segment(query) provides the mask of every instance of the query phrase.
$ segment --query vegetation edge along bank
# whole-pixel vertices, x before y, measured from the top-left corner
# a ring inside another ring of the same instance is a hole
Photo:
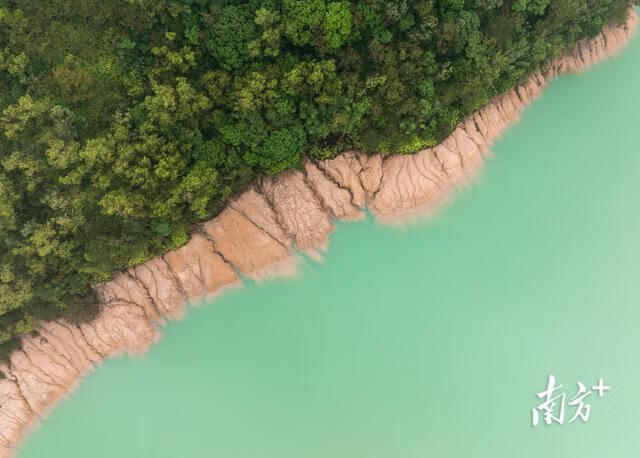
[[[560,57],[581,39],[594,37],[605,25],[624,21],[631,0],[410,0],[394,2],[383,0],[126,0],[0,0],[0,207],[0,353],[5,357],[43,320],[91,321],[99,312],[92,284],[108,281],[116,273],[187,244],[193,226],[222,212],[230,199],[265,177],[266,182],[283,170],[304,170],[307,156],[322,165],[345,149],[376,153],[413,152],[440,144],[473,112]],[[379,192],[374,204],[382,207],[393,194]],[[359,207],[363,195],[361,191],[352,201]],[[370,155],[372,164],[379,160],[377,154]]]
[[[160,324],[183,317],[188,303],[196,303],[240,282],[241,276],[256,278],[292,273],[295,268],[296,250],[302,250],[313,256],[326,249],[333,219],[359,219],[366,204],[377,217],[389,222],[432,210],[456,189],[472,179],[481,167],[491,145],[508,126],[517,120],[519,111],[539,95],[549,79],[561,73],[578,72],[614,53],[630,38],[638,20],[635,11],[630,11],[627,22],[615,27],[607,27],[594,39],[581,41],[571,53],[553,62],[544,74],[537,72],[526,82],[507,92],[467,118],[440,145],[422,150],[414,155],[381,156],[350,152],[325,161],[305,163],[303,171],[291,170],[263,180],[233,200],[227,208],[215,218],[199,226],[186,245],[119,273],[112,280],[95,286],[101,312],[92,322],[75,324],[63,319],[39,323],[38,333],[22,338],[22,349],[13,351],[8,362],[0,367],[6,377],[0,381],[0,457],[10,457],[23,436],[62,398],[68,395],[84,376],[106,358],[127,352],[139,354],[160,338]]]

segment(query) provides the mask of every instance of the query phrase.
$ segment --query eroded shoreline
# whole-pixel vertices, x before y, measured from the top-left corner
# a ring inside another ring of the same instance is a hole
[[[63,321],[42,324],[39,336],[23,339],[23,349],[12,354],[10,365],[1,368],[8,377],[0,382],[0,456],[10,456],[20,438],[62,397],[68,394],[81,379],[104,358],[127,352],[142,352],[160,337],[158,324],[181,318],[186,313],[186,303],[217,294],[225,288],[239,283],[239,274],[258,279],[292,272],[296,249],[317,256],[326,248],[334,219],[360,219],[366,204],[377,218],[385,222],[400,221],[433,210],[480,171],[493,141],[511,124],[517,120],[519,111],[539,95],[549,79],[560,73],[579,71],[617,51],[629,37],[636,20],[634,13],[625,26],[605,29],[597,38],[579,44],[572,54],[555,62],[546,74],[535,74],[523,85],[499,97],[464,121],[442,144],[410,156],[367,156],[349,151],[333,160],[305,164],[304,172],[292,171],[264,180],[231,203],[218,217],[198,227],[187,245],[120,274],[110,282],[96,287],[103,306],[100,315],[94,322],[77,327]]]

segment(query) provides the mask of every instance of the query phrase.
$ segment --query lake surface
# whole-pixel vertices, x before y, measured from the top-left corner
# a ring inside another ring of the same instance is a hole
[[[638,36],[620,57],[581,75],[557,79],[497,145],[484,178],[431,221],[404,229],[379,226],[372,221],[337,225],[324,263],[304,260],[297,279],[246,285],[192,311],[184,321],[167,326],[165,338],[143,357],[108,360],[28,438],[19,458],[327,458],[420,458],[636,457],[640,455],[640,76],[640,40]],[[590,387],[601,377],[613,388],[600,399],[594,394],[584,400],[592,406],[589,422],[567,423],[574,411],[568,408],[565,425],[531,427],[531,410],[540,402],[534,395],[545,388],[548,374],[554,374],[570,398],[577,393],[577,380]]]

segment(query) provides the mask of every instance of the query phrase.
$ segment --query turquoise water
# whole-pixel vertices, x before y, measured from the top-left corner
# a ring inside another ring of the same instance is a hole
[[[143,357],[110,360],[88,378],[27,441],[19,458],[174,458],[321,458],[618,457],[637,457],[640,453],[640,132],[640,41],[637,37],[620,58],[597,67],[585,74],[557,79],[498,144],[483,180],[432,221],[405,229],[382,227],[370,221],[338,225],[324,263],[304,261],[298,279],[246,285],[190,312],[186,320],[166,327],[166,337]],[[600,376],[614,388],[602,398],[588,397],[592,408],[590,422],[532,427],[530,414],[550,372],[556,376],[570,397],[575,394],[577,380],[592,386]]]

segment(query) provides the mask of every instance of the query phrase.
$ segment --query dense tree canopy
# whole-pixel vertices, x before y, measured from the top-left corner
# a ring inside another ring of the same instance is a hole
[[[126,268],[186,242],[191,225],[218,213],[228,198],[261,174],[273,174],[298,165],[304,156],[327,158],[346,148],[385,152],[412,152],[441,140],[463,117],[559,55],[579,39],[596,34],[606,22],[623,20],[630,0],[0,0],[0,295],[0,345],[8,349],[18,334],[30,332],[38,319],[64,315],[74,320],[90,316],[95,302],[88,284],[109,279],[114,270]]]

